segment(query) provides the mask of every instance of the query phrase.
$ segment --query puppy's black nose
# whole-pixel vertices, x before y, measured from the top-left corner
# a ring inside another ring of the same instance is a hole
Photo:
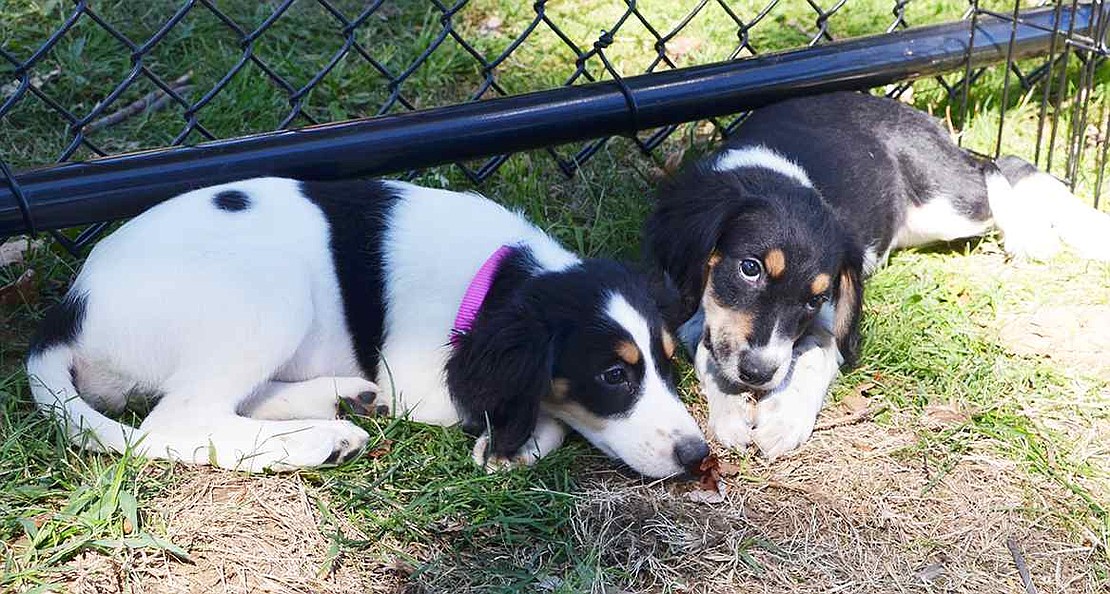
[[[688,439],[677,444],[674,449],[675,455],[681,466],[689,470],[696,470],[699,464],[710,452],[708,444],[703,439]]]
[[[744,382],[752,386],[760,386],[771,381],[774,376],[777,369],[755,361],[742,361],[739,366],[738,371],[739,378]]]

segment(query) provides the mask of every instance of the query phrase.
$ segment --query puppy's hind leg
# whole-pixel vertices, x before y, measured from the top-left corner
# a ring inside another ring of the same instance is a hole
[[[367,433],[348,421],[307,419],[301,420],[260,420],[240,416],[235,412],[243,394],[251,394],[254,382],[249,376],[202,373],[180,373],[166,385],[165,394],[141,425],[141,431],[147,433],[136,449],[143,455],[197,464],[212,464],[225,468],[257,472],[268,470],[286,470],[342,463],[358,455],[368,440]]]
[[[353,413],[363,416],[387,416],[391,413],[389,404],[378,397],[379,391],[375,384],[360,377],[320,377],[298,382],[270,381],[260,387],[240,409],[241,414],[259,420],[326,419],[335,419],[345,404]]]

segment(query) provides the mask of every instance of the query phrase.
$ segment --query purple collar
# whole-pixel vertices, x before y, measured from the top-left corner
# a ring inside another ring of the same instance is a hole
[[[470,331],[498,272],[503,261],[514,252],[514,248],[503,244],[484,262],[471,281],[463,297],[458,309],[452,330],[450,339],[453,346],[457,346],[458,337]]]

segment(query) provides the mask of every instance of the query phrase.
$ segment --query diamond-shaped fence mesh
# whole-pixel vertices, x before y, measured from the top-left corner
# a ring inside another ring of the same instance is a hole
[[[1099,195],[1107,149],[1106,57],[1104,0],[1092,4],[1058,0],[1047,5],[1049,26],[1026,23],[1026,12],[1040,5],[1017,0],[722,0],[662,1],[608,0],[537,0],[531,3],[502,0],[294,0],[78,1],[20,0],[0,5],[0,211],[18,212],[19,226],[0,227],[0,235],[48,230],[71,251],[94,239],[104,225],[87,226],[79,235],[59,233],[52,223],[37,223],[42,210],[20,171],[155,148],[184,147],[207,141],[474,102],[560,87],[615,80],[624,96],[631,125],[628,135],[642,152],[653,155],[683,124],[649,127],[637,121],[638,98],[623,82],[627,77],[731,60],[740,61],[866,35],[888,34],[930,24],[963,20],[961,47],[975,46],[978,20],[1002,20],[1012,25],[1011,43],[1019,27],[1045,29],[1038,58],[1006,51],[1004,63],[994,68],[966,61],[947,74],[885,86],[884,91],[938,109],[956,128],[965,121],[970,106],[982,104],[980,89],[1002,89],[993,143],[971,147],[992,154],[1001,150],[1004,129],[1014,116],[1037,118],[1034,159],[1056,174]],[[543,148],[567,176],[588,163],[609,139],[601,136],[575,145]],[[494,145],[482,160],[455,164],[475,183],[494,175],[507,157]],[[60,218],[75,224],[102,220],[86,203],[54,204],[51,209],[85,209],[88,213]],[[741,112],[707,120],[716,133],[726,135],[743,121]],[[1093,180],[1076,178],[1081,170],[1096,172]],[[1087,10],[1085,20],[1060,17]],[[1007,44],[1005,36],[984,42]]]

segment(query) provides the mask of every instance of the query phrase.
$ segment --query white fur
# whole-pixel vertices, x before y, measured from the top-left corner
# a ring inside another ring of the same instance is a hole
[[[329,248],[329,226],[320,209],[301,194],[298,181],[265,177],[193,191],[156,206],[100,242],[88,258],[71,291],[89,298],[77,344],[51,347],[27,361],[33,393],[40,406],[67,420],[71,436],[91,447],[185,461],[253,471],[321,465],[336,452],[345,457],[363,447],[369,436],[355,425],[335,419],[337,401],[375,388],[360,376]],[[380,404],[390,405],[394,393],[413,419],[447,425],[459,420],[443,382],[442,370],[453,317],[471,276],[501,243],[526,243],[544,266],[559,270],[579,260],[520,217],[480,197],[396,183],[401,200],[387,240],[387,333],[381,376],[389,389]],[[129,392],[164,394],[138,430],[109,419],[78,397],[68,371],[77,368],[85,395],[106,410],[121,410]],[[212,196],[234,188],[252,199],[247,211],[226,213],[212,206]]]
[[[814,187],[804,169],[779,153],[762,145],[757,145],[736,149],[730,149],[721,153],[714,165],[715,170],[721,172],[743,168],[761,168],[776,172],[790,178],[807,187]]]
[[[801,339],[794,350],[794,359],[790,377],[781,385],[762,398],[757,404],[753,440],[765,457],[772,460],[797,448],[809,439],[829,388],[838,373],[840,355],[831,334],[817,332]]]
[[[1056,255],[1061,247],[1058,235],[1053,231],[1051,217],[1047,206],[1046,196],[1035,196],[1028,192],[1017,192],[999,172],[986,175],[989,205],[996,225],[1003,235],[1004,250],[1013,256],[1041,260],[1047,260]]]
[[[717,385],[709,369],[708,350],[699,346],[695,359],[695,368],[702,387],[707,397],[709,414],[708,423],[711,434],[722,446],[733,449],[742,449],[754,442],[767,459],[774,459],[797,448],[809,438],[829,388],[838,373],[840,355],[830,334],[821,331],[805,337],[793,348],[793,362],[784,366],[790,373],[785,382],[754,402],[751,394],[728,394]]]
[[[619,418],[604,419],[603,430],[587,425],[573,427],[607,454],[621,459],[642,473],[651,476],[666,476],[683,472],[675,457],[675,446],[684,441],[701,439],[700,429],[682,403],[659,374],[652,354],[650,329],[647,320],[620,295],[612,295],[605,309],[606,315],[629,333],[640,352],[643,361],[644,375],[641,381],[641,395],[629,413]]]
[[[448,341],[458,308],[467,287],[482,264],[502,245],[525,244],[544,269],[557,272],[581,261],[522,217],[480,196],[427,188],[399,182],[390,182],[407,197],[396,207],[385,239],[386,311],[385,326],[387,337],[377,375],[385,399],[396,399],[400,412],[417,421],[443,425],[454,424],[460,420],[449,394],[444,375],[430,371],[444,368],[451,349]]]
[[[755,423],[755,403],[749,394],[729,394],[719,386],[712,374],[708,372],[710,366],[708,349],[698,343],[695,353],[695,368],[699,382],[707,398],[709,415],[708,424],[710,433],[722,446],[732,449],[746,448],[752,441],[752,430]]]
[[[1110,261],[1110,216],[1085,204],[1074,196],[1064,184],[1049,174],[1038,172],[1022,179],[1009,191],[1009,200],[999,194],[1006,189],[995,181],[998,188],[992,195],[991,207],[1014,211],[1013,217],[1028,220],[1025,225],[1007,228],[999,224],[1004,235],[1007,251],[1019,255],[1044,258],[1053,255],[1061,242],[1068,245],[1082,258]],[[1030,237],[1029,233],[1038,233],[1042,236]]]
[[[918,246],[940,241],[948,241],[980,235],[990,227],[991,220],[974,221],[956,211],[950,199],[946,195],[931,196],[927,201],[918,206],[908,206],[906,213],[906,217],[893,240],[892,248]],[[865,263],[865,275],[870,273]],[[871,271],[876,266],[872,264]]]
[[[495,472],[521,466],[531,466],[556,449],[563,443],[566,433],[566,427],[559,421],[545,413],[541,413],[537,419],[536,427],[532,435],[511,459],[495,456],[488,456],[489,434],[485,433],[478,438],[473,449],[472,456],[475,463],[489,472]]]
[[[87,310],[77,344],[51,348],[27,361],[34,396],[45,409],[63,408],[80,428],[91,430],[92,438],[111,451],[131,448],[138,454],[254,471],[320,465],[337,450],[347,454],[359,450],[368,439],[366,433],[347,421],[306,419],[277,421],[240,417],[237,408],[268,381],[297,382],[320,376],[357,376],[359,372],[345,325],[337,282],[328,249],[328,226],[321,212],[300,194],[296,181],[266,177],[198,190],[157,205],[99,243],[87,260],[71,291],[88,295]],[[128,394],[118,388],[124,379],[136,390],[164,394],[137,431],[106,418],[79,399],[67,373],[70,366],[111,370],[109,385],[88,385],[88,392],[117,409]],[[226,213],[212,207],[211,197],[228,188],[267,199],[253,201],[248,213]],[[335,401],[334,391],[320,396]]]

